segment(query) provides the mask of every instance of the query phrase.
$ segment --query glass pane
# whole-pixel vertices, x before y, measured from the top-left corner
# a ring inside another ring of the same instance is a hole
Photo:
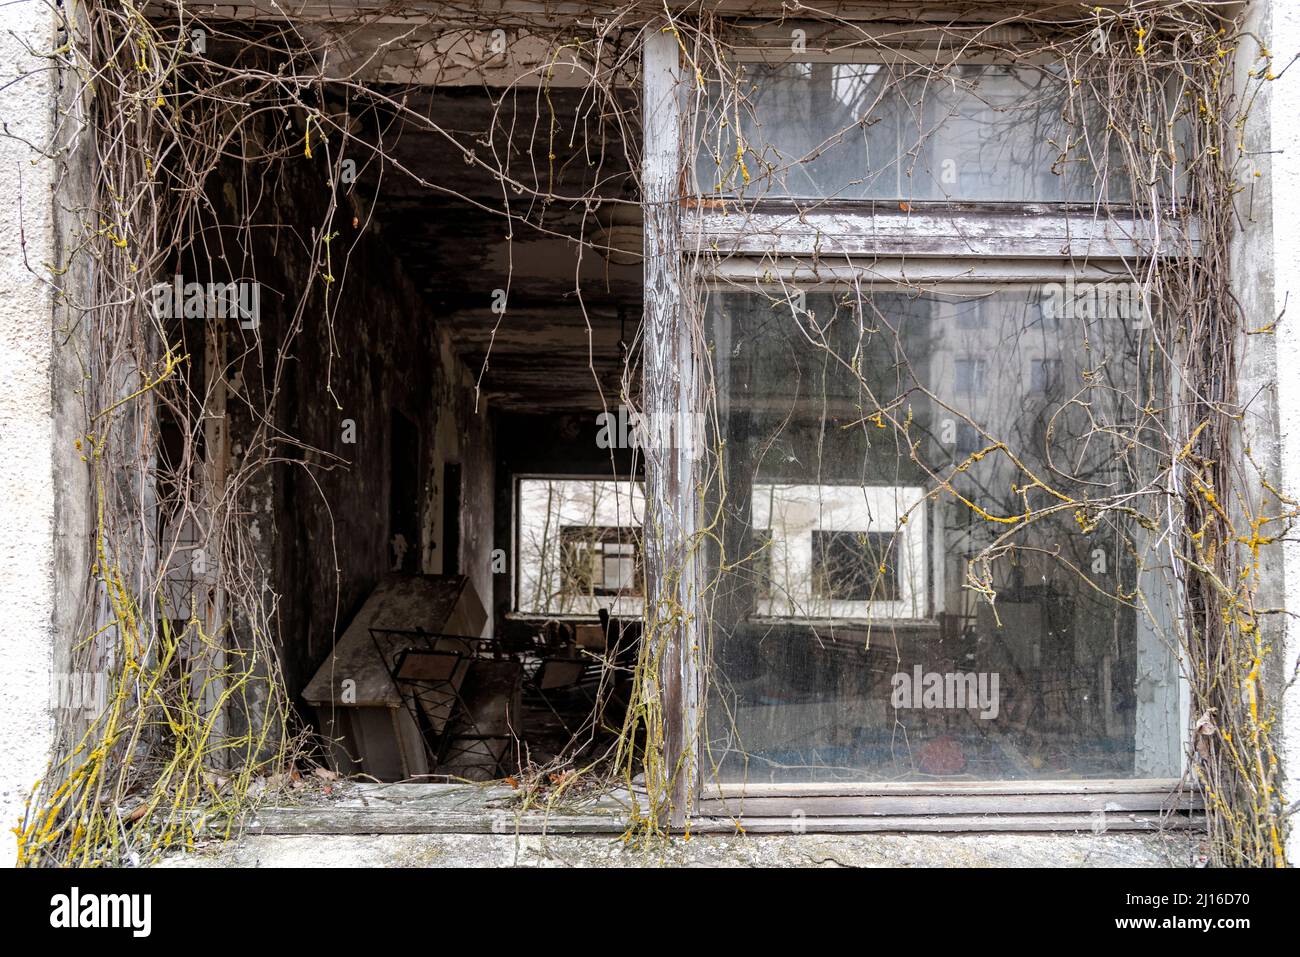
[[[711,589],[706,609],[710,646],[707,760],[722,781],[1126,778],[1177,776],[1180,766],[1178,685],[1168,630],[1172,578],[1143,516],[1162,507],[1152,455],[1160,384],[1141,359],[1152,354],[1140,297],[1109,286],[1071,283],[971,288],[961,294],[886,290],[784,294],[724,292],[711,295],[708,320],[717,399],[716,477],[709,494]]]
[[[930,69],[909,64],[795,63],[778,64],[741,63],[739,83],[715,85],[696,166],[699,191],[773,198],[883,199],[905,201],[1126,202],[1132,194],[1116,138],[1109,136],[1103,111],[1049,67],[961,65]],[[1098,170],[1110,165],[1109,185],[1099,183]]]
[[[644,509],[642,484],[625,480],[525,479],[519,482],[517,523],[519,548],[516,610],[524,613],[593,615],[603,608],[617,615],[640,615],[643,603],[642,572],[639,542]]]

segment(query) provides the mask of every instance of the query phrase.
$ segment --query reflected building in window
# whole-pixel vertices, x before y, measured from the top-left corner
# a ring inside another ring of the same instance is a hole
[[[1025,284],[922,291],[813,292],[799,300],[784,295],[719,293],[712,303],[712,347],[719,390],[718,474],[726,478],[709,503],[720,515],[709,571],[716,579],[710,613],[710,752],[723,780],[908,780],[939,776],[987,780],[1076,777],[1152,777],[1177,773],[1180,732],[1177,675],[1168,640],[1173,581],[1137,516],[1157,504],[1151,462],[1143,451],[1143,414],[1131,397],[1152,391],[1138,360],[1140,329],[1123,315],[1067,315],[1046,305],[1044,288]],[[982,717],[969,708],[897,709],[891,699],[897,675],[999,675],[997,717]],[[1134,508],[1093,515],[1084,504],[1128,492]]]

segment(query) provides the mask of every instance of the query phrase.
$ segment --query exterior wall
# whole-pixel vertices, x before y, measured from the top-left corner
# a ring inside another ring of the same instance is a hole
[[[10,829],[22,813],[25,794],[44,772],[52,740],[50,691],[54,648],[56,490],[54,468],[54,410],[51,384],[55,366],[52,331],[53,295],[32,268],[57,261],[51,191],[56,166],[25,145],[47,143],[53,131],[55,89],[48,63],[28,55],[25,49],[46,50],[56,46],[54,15],[47,5],[30,0],[0,7],[0,112],[11,134],[0,138],[0,179],[5,226],[0,231],[0,504],[0,610],[0,675],[5,691],[0,723],[0,836],[0,859],[13,860],[16,844]],[[31,74],[16,82],[12,79],[24,72]]]
[[[1248,147],[1264,150],[1262,196],[1255,199],[1261,213],[1248,230],[1248,242],[1260,255],[1258,273],[1243,271],[1239,285],[1243,295],[1258,296],[1260,319],[1280,318],[1275,338],[1276,357],[1269,370],[1275,372],[1279,459],[1286,490],[1293,497],[1300,496],[1300,370],[1294,363],[1300,350],[1300,233],[1300,138],[1300,75],[1288,69],[1281,80],[1265,85],[1265,94],[1248,132]],[[1282,694],[1281,757],[1284,775],[1283,792],[1295,803],[1300,793],[1300,682],[1294,679],[1300,664],[1300,623],[1288,616],[1280,649],[1280,667],[1272,686]],[[1300,4],[1283,0],[1274,0],[1253,11],[1279,70],[1300,52]],[[1284,547],[1277,603],[1294,613],[1300,608],[1300,543],[1293,537]],[[1287,849],[1292,866],[1300,865],[1300,839],[1293,831]]]
[[[1246,5],[1245,34],[1253,36],[1237,54],[1237,89],[1252,91],[1243,144],[1253,163],[1242,170],[1243,191],[1236,200],[1240,227],[1230,252],[1234,291],[1250,328],[1261,328],[1277,320],[1275,335],[1248,335],[1241,338],[1239,396],[1250,405],[1244,424],[1244,444],[1269,481],[1281,476],[1281,486],[1292,499],[1300,496],[1300,373],[1292,359],[1300,348],[1300,327],[1293,316],[1300,297],[1300,239],[1287,225],[1300,221],[1300,131],[1294,120],[1300,112],[1300,75],[1281,68],[1300,52],[1300,6],[1286,0],[1254,0]],[[1282,763],[1282,793],[1294,800],[1300,785],[1300,682],[1290,681],[1300,660],[1300,625],[1290,618],[1280,616],[1267,624],[1275,629],[1273,658],[1265,663],[1264,700],[1280,710],[1279,757]],[[1300,545],[1293,541],[1261,551],[1260,607],[1300,608]],[[1262,69],[1261,42],[1273,56],[1273,72],[1284,72],[1279,80],[1262,83],[1247,72]],[[1290,864],[1300,864],[1300,841],[1293,833],[1287,845]],[[1247,471],[1248,482],[1258,478]]]

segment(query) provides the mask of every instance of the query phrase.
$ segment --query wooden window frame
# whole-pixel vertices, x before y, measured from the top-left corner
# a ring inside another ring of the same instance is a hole
[[[636,476],[621,478],[587,472],[565,473],[526,471],[511,475],[510,507],[512,555],[508,563],[509,575],[509,610],[507,614],[511,619],[544,621],[553,619],[560,620],[589,621],[597,620],[598,614],[582,612],[561,614],[521,609],[520,587],[522,578],[521,563],[523,559],[523,521],[520,513],[523,482],[589,482],[600,483],[625,482],[644,485],[644,479]],[[625,596],[644,602],[647,585],[647,578],[642,552],[638,549],[637,560],[641,563],[641,594]],[[641,526],[622,526],[632,530]]]
[[[1154,223],[1134,207],[1098,209],[1078,204],[843,201],[721,200],[682,194],[686,156],[683,133],[689,108],[679,42],[671,31],[651,31],[643,47],[644,95],[645,318],[644,405],[647,412],[672,415],[698,405],[703,369],[684,316],[695,285],[755,280],[762,276],[799,284],[801,289],[905,276],[908,283],[966,279],[994,284],[1058,281],[1068,270],[1078,278],[1115,278],[1124,264],[1156,248],[1158,255],[1200,251],[1196,224]],[[1182,778],[923,783],[720,784],[704,780],[702,708],[705,701],[700,567],[689,552],[699,519],[693,491],[703,480],[700,462],[680,448],[646,450],[646,525],[663,531],[646,545],[646,613],[671,601],[689,610],[663,625],[664,647],[656,683],[665,711],[665,767],[672,769],[669,824],[680,827],[692,818],[733,820],[754,831],[824,830],[829,831],[1148,830],[1194,823],[1199,798],[1186,787],[1186,748],[1181,749]],[[1191,727],[1190,683],[1179,667],[1178,712],[1188,741]],[[689,272],[690,251],[710,250],[710,262]],[[671,583],[658,573],[671,566]]]

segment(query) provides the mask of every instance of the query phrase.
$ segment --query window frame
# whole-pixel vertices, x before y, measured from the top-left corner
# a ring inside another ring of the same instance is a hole
[[[675,301],[647,303],[647,382],[663,372],[662,365],[682,348],[681,334],[670,344],[653,342],[655,328],[665,329],[664,312],[680,330],[686,303],[699,289],[767,282],[792,283],[805,290],[870,280],[940,282],[964,278],[973,283],[1058,282],[1070,274],[1078,281],[1128,276],[1124,266],[1142,255],[1200,254],[1196,220],[1188,216],[1185,229],[1166,220],[1155,223],[1135,205],[1108,206],[1103,217],[1093,205],[1062,203],[925,202],[894,204],[879,200],[730,199],[680,190],[695,177],[664,168],[665,158],[694,162],[682,145],[695,103],[676,38],[650,36],[644,48],[645,101],[646,287],[662,287],[665,269],[676,273]],[[675,635],[667,667],[681,670],[663,683],[667,721],[678,726],[683,771],[673,783],[673,824],[695,815],[739,820],[750,830],[789,830],[792,813],[808,828],[823,830],[1149,830],[1178,824],[1167,812],[1196,810],[1199,799],[1184,788],[1192,719],[1190,685],[1179,655],[1176,665],[1181,777],[927,783],[866,783],[724,784],[708,780],[702,712],[706,697],[698,603]],[[671,455],[646,458],[647,487],[663,469],[702,480],[702,463]],[[674,413],[693,409],[690,387],[648,394],[647,408]],[[647,522],[661,528],[674,503],[647,493]],[[654,565],[647,564],[647,595],[660,593]],[[767,47],[740,50],[741,57],[768,62]],[[697,564],[679,577],[700,589]],[[675,199],[670,215],[651,216],[667,198]],[[797,59],[841,60],[809,49]],[[1179,615],[1184,595],[1169,595],[1172,612]],[[674,516],[687,528],[697,527],[698,516]],[[693,352],[702,347],[685,335]]]
[[[599,617],[597,612],[553,613],[525,610],[520,607],[521,565],[524,555],[522,536],[524,529],[521,513],[522,487],[524,482],[534,481],[549,482],[586,482],[601,483],[624,482],[642,487],[643,508],[642,525],[621,527],[630,528],[639,535],[644,527],[645,511],[649,506],[644,497],[645,478],[640,476],[614,477],[592,473],[530,472],[512,473],[511,478],[511,499],[510,503],[512,556],[508,564],[510,578],[509,587],[510,600],[508,617],[515,620],[550,620],[596,621]],[[642,559],[644,544],[636,549],[636,558],[640,564],[640,595],[598,596],[631,599],[644,603],[648,584],[648,576]]]
[[[643,597],[643,576],[639,557],[640,549],[634,541],[622,541],[621,532],[631,529],[627,526],[580,526],[562,525],[560,531],[562,589],[570,576],[563,571],[563,566],[579,556],[590,568],[590,591],[571,593],[571,597],[591,596],[596,597]],[[625,587],[611,587],[608,583],[609,562],[613,554],[621,561],[624,555],[633,562],[630,586]],[[596,584],[595,571],[598,565],[600,572],[600,585]],[[568,534],[574,531],[586,533],[584,537]],[[615,552],[606,551],[613,545]]]
[[[741,285],[734,274],[724,280],[706,270],[697,274],[695,288],[700,306],[709,295],[754,291],[777,297],[794,293],[842,292],[852,286],[866,294],[896,285],[913,290],[919,285],[934,287],[933,292],[972,296],[1022,286],[1043,286],[1071,275],[1079,283],[1113,281],[1127,274],[1117,272],[1114,263],[1094,257],[1087,267],[1073,266],[1065,260],[1028,264],[1020,274],[1006,274],[993,281],[980,273],[981,266],[962,270],[962,278],[952,279],[946,271],[933,276],[901,259],[868,263],[858,259],[837,268],[837,279],[828,279],[824,262],[817,267],[789,256],[781,261],[755,261],[745,270],[750,284]],[[1187,771],[1188,752],[1185,746],[1178,751],[1179,776],[1138,778],[962,782],[956,793],[1015,794],[1041,793],[1035,786],[1049,786],[1042,794],[1105,794],[1117,796],[1113,807],[1127,809],[1137,798],[1121,796],[1134,794],[1163,795],[1159,807],[1165,808],[1171,794],[1175,794]],[[826,797],[822,790],[833,791],[837,797],[913,794],[922,799],[917,814],[937,813],[929,808],[966,807],[966,803],[939,801],[933,785],[913,783],[881,784],[868,782],[820,782],[777,784],[752,782],[744,786],[703,781],[700,790],[706,808],[717,808],[716,800],[734,800],[748,788],[766,798],[784,795],[793,798]],[[939,630],[944,606],[945,553],[935,544],[942,535],[936,510],[927,505],[925,525],[929,561],[928,608],[921,618],[802,618],[755,616],[755,621],[780,620],[783,624],[826,630],[832,627],[853,635],[896,628]],[[1183,744],[1191,735],[1191,684],[1180,666],[1176,674],[1175,705],[1184,725]],[[1162,629],[1168,629],[1184,597],[1179,582],[1169,594],[1169,608],[1160,602],[1151,612]],[[707,766],[706,743],[702,737],[699,743],[702,766]],[[1059,803],[1055,798],[1040,803],[1053,809]],[[1091,798],[1083,802],[1089,814],[1095,809]],[[814,806],[837,806],[836,802],[818,802]],[[701,698],[707,703],[708,693],[704,687]],[[1135,791],[1131,784],[1136,781],[1143,785]]]

